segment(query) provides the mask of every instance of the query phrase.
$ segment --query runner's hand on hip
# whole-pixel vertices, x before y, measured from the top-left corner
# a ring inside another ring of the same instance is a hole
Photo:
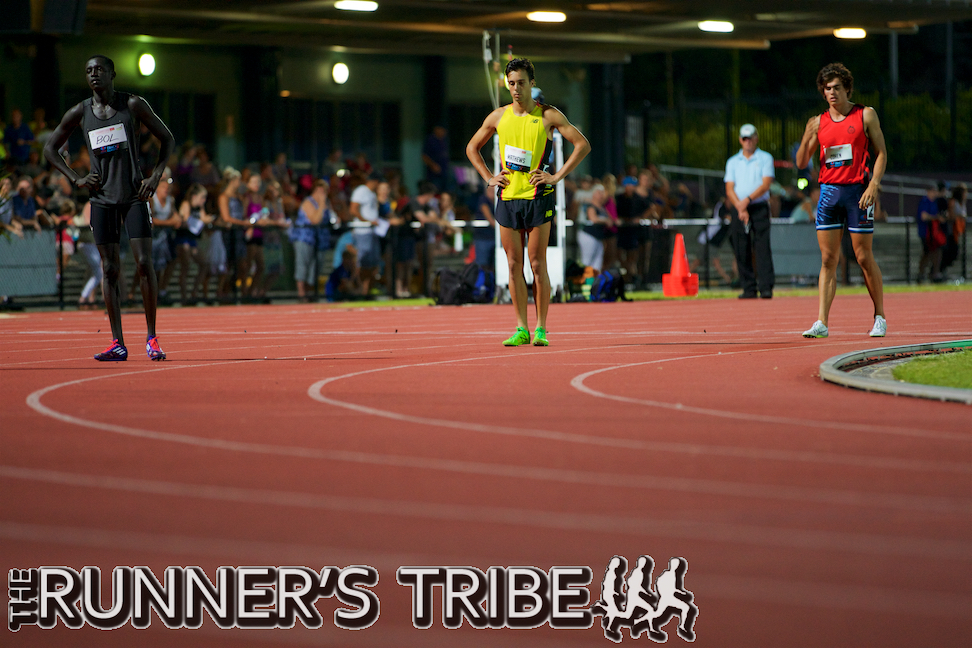
[[[494,186],[505,187],[509,185],[509,180],[508,176],[510,173],[510,171],[504,169],[498,174],[491,177],[487,184],[489,186]]]
[[[549,173],[538,168],[530,172],[530,185],[537,186],[543,184],[547,185],[555,183],[553,176]]]

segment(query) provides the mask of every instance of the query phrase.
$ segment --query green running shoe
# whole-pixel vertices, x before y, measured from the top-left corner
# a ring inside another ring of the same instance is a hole
[[[546,329],[538,326],[535,330],[533,338],[533,346],[543,346],[545,347],[549,345],[546,335]]]
[[[509,338],[503,342],[503,346],[513,346],[530,345],[530,336],[528,330],[522,327],[518,327],[515,333]]]

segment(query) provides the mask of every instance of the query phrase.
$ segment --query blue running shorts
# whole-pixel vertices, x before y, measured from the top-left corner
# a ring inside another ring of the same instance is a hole
[[[836,184],[821,184],[820,189],[820,196],[816,213],[816,230],[842,229],[845,222],[849,231],[855,233],[873,233],[873,206],[863,209],[859,206],[859,202],[866,188],[863,184],[842,185]]]

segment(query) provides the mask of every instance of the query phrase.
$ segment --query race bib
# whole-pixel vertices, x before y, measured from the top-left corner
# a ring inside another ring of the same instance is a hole
[[[824,163],[827,168],[832,168],[850,165],[853,161],[853,156],[851,144],[846,144],[828,147],[825,151],[825,159]]]
[[[506,166],[509,170],[513,171],[530,172],[532,163],[532,151],[530,151],[509,145],[505,145],[504,156]]]
[[[120,123],[89,131],[88,132],[89,141],[92,152],[96,155],[102,155],[119,150],[127,149],[128,143],[127,134],[124,125]]]
[[[205,226],[204,221],[197,217],[190,216],[187,220],[187,225],[189,230],[192,234],[197,236],[201,234]]]

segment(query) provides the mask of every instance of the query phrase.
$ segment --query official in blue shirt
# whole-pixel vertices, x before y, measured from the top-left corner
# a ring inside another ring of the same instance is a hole
[[[770,241],[769,189],[775,176],[773,156],[758,148],[758,132],[753,124],[745,124],[740,128],[739,139],[742,149],[727,160],[725,177],[727,201],[732,208],[732,221],[730,227],[730,234],[743,292],[738,298],[745,299],[757,297],[757,287],[759,296],[766,299],[771,298],[775,281]]]

